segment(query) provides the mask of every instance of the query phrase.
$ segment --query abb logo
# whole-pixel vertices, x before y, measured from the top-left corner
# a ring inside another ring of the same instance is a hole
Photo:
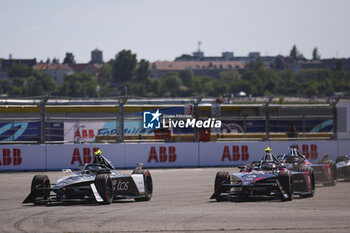
[[[225,146],[223,152],[221,160],[222,162],[226,160],[231,161],[239,161],[241,158],[241,161],[245,161],[249,159],[248,146],[244,145],[241,146],[241,147],[234,145],[232,147],[232,154],[229,148],[229,146]]]
[[[74,139],[77,138],[93,138],[95,137],[94,132],[92,129],[82,129],[80,133],[80,129],[77,129],[74,135]]]
[[[80,163],[78,164],[87,163],[91,163],[94,156],[94,152],[95,152],[100,149],[98,148],[93,148],[92,150],[89,148],[83,148],[82,151],[82,157],[81,155],[81,151],[78,149],[80,148],[74,148],[74,149],[71,162],[72,165],[76,162]]]
[[[176,152],[175,154],[176,148],[173,146],[168,146],[168,154],[167,151],[167,147],[163,146],[160,146],[159,149],[159,157],[158,157],[156,149],[156,147],[152,146],[149,153],[148,162],[149,163],[154,160],[156,163],[161,162],[175,162],[177,158]]]
[[[300,151],[301,151],[303,155],[305,155],[307,159],[309,159],[314,160],[318,158],[318,156],[317,145],[315,144],[311,144],[310,146],[306,144],[302,144],[302,150],[300,150],[298,145],[296,145],[296,148]]]
[[[21,150],[16,148],[13,148],[12,151],[9,149],[4,148],[3,150],[2,148],[2,162],[0,158],[0,166],[7,166],[12,165],[17,166],[21,164],[22,163]]]

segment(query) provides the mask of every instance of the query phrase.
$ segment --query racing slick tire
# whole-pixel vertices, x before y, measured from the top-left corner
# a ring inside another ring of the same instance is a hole
[[[134,174],[143,174],[144,180],[145,196],[140,198],[135,198],[135,201],[139,202],[140,201],[148,201],[152,198],[153,188],[153,183],[151,175],[149,171],[147,170],[137,170],[132,173]]]
[[[288,198],[286,198],[283,194],[282,192],[280,195],[280,199],[283,201],[289,201],[293,200],[293,192],[294,194],[293,182],[291,172],[287,170],[288,171],[282,171],[279,173],[278,180],[282,187],[282,188],[287,195],[288,195]]]
[[[113,199],[113,188],[112,181],[109,175],[107,174],[98,174],[96,177],[94,182],[98,192],[103,200],[103,204],[109,205],[108,204],[112,203]]]
[[[325,186],[334,186],[336,185],[337,177],[337,172],[336,163],[333,161],[331,160],[327,160],[322,163],[326,164],[330,164],[330,168],[331,172],[332,180],[330,180],[330,181],[323,184]]]
[[[315,193],[315,179],[313,169],[312,167],[307,167],[307,171],[309,172],[311,185],[311,192],[308,194],[301,194],[300,197],[313,197]]]
[[[218,201],[222,201],[227,199],[225,198],[220,196],[221,193],[227,193],[229,190],[229,188],[222,185],[229,183],[230,179],[230,177],[229,172],[224,171],[220,171],[218,172],[217,172],[215,180],[214,191],[216,195],[215,199]]]
[[[31,191],[32,193],[35,188],[50,188],[50,181],[47,175],[35,175],[32,180],[31,187]],[[48,202],[50,191],[48,190],[35,190],[35,197],[33,203],[35,205],[46,205]],[[38,201],[37,198],[40,198]]]

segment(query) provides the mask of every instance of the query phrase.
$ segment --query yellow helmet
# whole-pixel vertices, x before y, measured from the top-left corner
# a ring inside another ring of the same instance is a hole
[[[96,155],[102,155],[102,153],[100,149],[99,149],[93,153]]]
[[[269,147],[268,146],[265,150],[265,152],[271,152],[271,148]]]

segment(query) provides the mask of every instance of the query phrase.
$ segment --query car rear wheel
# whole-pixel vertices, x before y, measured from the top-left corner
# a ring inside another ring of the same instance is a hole
[[[336,163],[334,161],[330,160],[326,160],[322,163],[325,164],[329,164],[329,168],[331,173],[331,179],[327,182],[323,183],[324,186],[332,186],[336,185],[337,177],[337,172]]]
[[[224,171],[221,171],[217,172],[215,180],[214,191],[216,195],[215,199],[218,201],[221,201],[225,199],[226,198],[220,197],[221,192],[222,193],[227,193],[229,190],[229,188],[225,186],[224,185],[224,184],[228,184],[230,180],[230,177],[229,172]]]
[[[49,189],[50,187],[50,181],[47,175],[35,175],[32,180],[31,187],[31,192],[34,192],[34,199],[33,204],[38,205],[46,205],[48,202],[50,191],[48,190],[40,190],[41,188],[45,188]]]
[[[309,194],[299,195],[302,197],[313,197],[315,192],[315,179],[313,169],[310,167],[308,167],[307,170],[309,173],[310,180],[311,184],[310,183],[311,187],[311,191]]]
[[[95,179],[95,185],[98,191],[98,192],[103,200],[103,204],[108,204],[112,203],[113,199],[113,188],[111,179],[109,175],[107,174],[98,174]]]
[[[152,198],[153,190],[153,183],[151,175],[149,171],[147,170],[137,170],[132,174],[143,174],[144,180],[145,196],[141,198],[135,198],[135,201],[148,201]]]
[[[294,191],[293,184],[292,176],[290,171],[282,171],[279,173],[278,180],[279,182],[282,187],[283,191],[289,196],[287,197],[285,197],[285,196],[281,191],[280,198],[283,201],[289,201],[293,200],[293,195]]]

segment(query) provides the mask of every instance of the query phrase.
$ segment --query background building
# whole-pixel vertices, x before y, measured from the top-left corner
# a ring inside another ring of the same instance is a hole
[[[65,64],[53,64],[39,63],[34,66],[34,70],[50,75],[57,84],[62,84],[64,80],[65,77],[74,73],[74,71],[69,65]]]
[[[179,72],[185,70],[187,70],[191,72],[193,76],[209,76],[215,78],[219,78],[221,72],[231,70],[236,70],[239,72],[243,71],[245,67],[244,63],[240,61],[176,61],[172,62],[166,61],[158,62],[151,63],[151,76],[156,78],[160,78],[169,72]]]
[[[21,64],[26,65],[30,67],[33,67],[36,63],[36,59],[12,59],[11,54],[9,59],[4,59],[0,60],[0,79],[7,79],[8,77],[8,73],[10,70],[12,66]]]

